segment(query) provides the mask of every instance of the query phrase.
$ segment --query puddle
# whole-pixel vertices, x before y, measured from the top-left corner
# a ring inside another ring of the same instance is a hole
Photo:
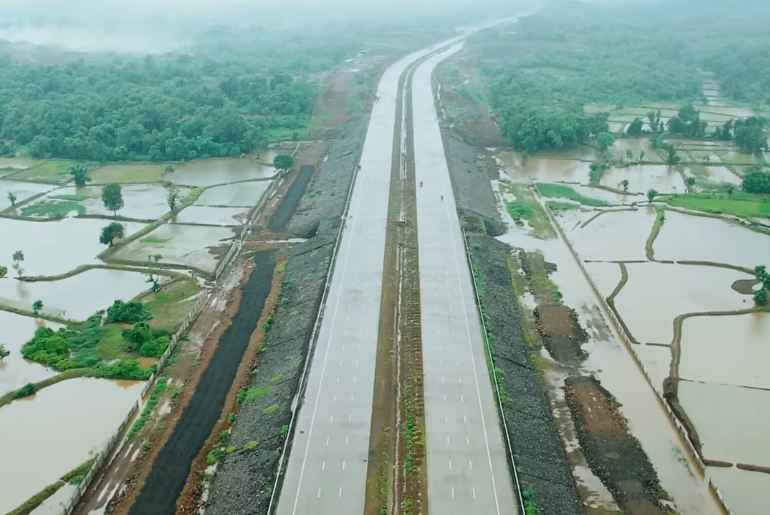
[[[173,220],[178,223],[203,224],[225,226],[238,226],[243,224],[248,216],[250,208],[215,207],[191,206],[181,211]]]
[[[0,395],[31,382],[36,382],[55,375],[55,371],[36,363],[23,359],[21,352],[22,346],[33,337],[35,331],[40,325],[58,329],[62,325],[42,321],[0,310],[0,327],[2,331],[0,335],[0,343],[4,344],[10,354],[0,361]]]
[[[6,254],[0,257],[9,269],[9,274],[15,274],[10,265],[11,254],[17,250],[22,250],[25,257],[23,267],[25,275],[55,275],[68,272],[83,264],[97,263],[97,255],[107,248],[98,241],[101,231],[106,224],[105,220],[89,219],[65,219],[60,221],[36,222],[0,218],[0,232],[3,236],[3,248]],[[142,224],[130,222],[120,222],[125,226],[126,237],[142,228]]]
[[[195,205],[206,206],[236,206],[234,207],[254,206],[258,203],[270,185],[272,181],[256,181],[215,187],[206,190],[196,201]]]
[[[679,399],[683,407],[694,424],[703,443],[703,455],[709,459],[763,466],[770,466],[770,448],[767,444],[768,429],[770,429],[770,410],[758,408],[766,405],[770,399],[770,392],[725,385],[719,385],[681,381],[679,385]]]
[[[221,227],[189,226],[173,224],[164,224],[143,237],[121,248],[113,257],[117,259],[145,262],[152,256],[161,255],[160,262],[195,267],[212,273],[216,267],[219,259],[218,255],[210,251],[216,248],[226,246],[230,244],[229,240],[236,236],[234,229]]]
[[[166,175],[163,179],[177,184],[201,187],[252,179],[268,179],[276,175],[276,169],[263,163],[273,162],[274,152],[268,152],[263,155],[259,161],[252,158],[238,159],[234,158],[211,159],[191,161],[177,166],[172,173]]]
[[[669,211],[666,215],[666,221],[655,243],[655,255],[658,260],[702,260],[741,266],[753,269],[764,256],[770,256],[770,237],[750,230],[734,223],[714,218],[688,215]]]
[[[697,317],[686,319],[683,324],[682,351],[679,375],[683,378],[708,382],[770,389],[770,375],[767,368],[770,363],[770,313],[752,313],[746,315],[711,317]]]
[[[129,300],[149,288],[145,274],[120,270],[94,269],[57,281],[25,282],[10,278],[0,280],[0,304],[30,310],[33,303],[38,300],[42,300],[44,304],[43,312],[73,320],[84,320],[100,309],[107,309],[115,299]]]
[[[681,175],[675,168],[664,165],[638,165],[625,168],[613,168],[604,172],[600,184],[617,189],[623,189],[621,184],[624,179],[629,181],[628,191],[632,193],[641,193],[645,194],[652,189],[662,193],[682,193],[687,190]],[[645,197],[637,197],[637,200],[645,200]]]
[[[584,227],[565,232],[572,242],[581,258],[585,260],[646,260],[645,244],[655,220],[655,210],[650,207],[642,207],[635,211],[626,211],[608,212],[599,216]]]
[[[17,198],[17,204],[22,202],[34,196],[49,191],[54,187],[50,185],[13,181],[2,180],[0,183],[0,211],[10,207],[9,193],[13,193]],[[1,169],[0,174],[2,173]]]
[[[0,512],[10,511],[43,488],[85,461],[106,442],[139,397],[143,383],[109,381],[94,379],[72,379],[43,390],[30,399],[17,401],[0,409],[0,424],[3,434],[0,444],[0,455],[6,463],[13,463],[12,467],[0,467],[0,482],[3,486],[3,494],[0,498]]]
[[[687,313],[709,311],[725,311],[750,308],[753,304],[748,296],[742,295],[734,291],[731,286],[734,281],[746,277],[742,272],[714,267],[653,263],[637,263],[627,265],[629,280],[616,299],[616,306],[635,338],[642,343],[671,344],[673,337],[673,321],[676,316]]]

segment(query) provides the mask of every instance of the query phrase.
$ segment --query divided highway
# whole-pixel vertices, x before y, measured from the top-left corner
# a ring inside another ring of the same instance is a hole
[[[458,43],[446,51],[435,55],[420,65],[414,74],[412,95],[416,178],[417,184],[417,213],[426,431],[428,492],[428,505],[431,514],[472,514],[497,515],[513,513],[518,502],[508,464],[507,455],[486,359],[484,342],[462,235],[431,86],[432,72],[439,63],[460,50],[463,43]]]
[[[278,515],[359,515],[363,514],[374,383],[374,378],[381,300],[388,202],[400,77],[411,64],[452,41],[447,41],[408,55],[387,68],[378,85],[377,100],[374,104],[341,240],[306,385],[305,395],[300,408],[277,509]]]

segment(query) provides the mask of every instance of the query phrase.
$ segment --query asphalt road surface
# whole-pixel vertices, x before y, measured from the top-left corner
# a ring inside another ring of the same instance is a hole
[[[485,356],[485,348],[451,182],[431,86],[431,76],[436,65],[461,49],[461,43],[424,61],[415,72],[413,82],[413,111],[415,164],[417,188],[417,213],[423,361],[426,427],[428,503],[430,513],[437,515],[457,514],[496,515],[516,513],[516,500],[496,404]]]
[[[399,78],[411,63],[447,44],[450,40],[408,55],[389,67],[380,80],[362,153],[361,164],[353,191],[314,355],[310,367],[305,396],[296,421],[296,428],[277,509],[279,515],[361,515],[364,509],[364,501],[381,296],[387,213]]]

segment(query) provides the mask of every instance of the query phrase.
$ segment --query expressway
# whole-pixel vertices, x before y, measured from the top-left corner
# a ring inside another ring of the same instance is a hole
[[[461,514],[496,515],[513,513],[518,502],[507,460],[507,452],[499,422],[497,406],[486,361],[485,348],[451,182],[431,86],[432,72],[439,63],[461,49],[462,42],[426,60],[415,71],[412,85],[415,171],[417,184],[417,215],[426,433],[428,492],[428,505],[431,514]]]
[[[456,42],[455,38],[408,55],[387,68],[378,84],[377,93],[362,151],[360,166],[352,192],[316,344],[309,370],[304,397],[296,421],[296,427],[276,512],[280,515],[314,514],[335,515],[362,515],[364,508],[365,491],[382,286],[389,190],[400,78],[411,64],[441,47]]]

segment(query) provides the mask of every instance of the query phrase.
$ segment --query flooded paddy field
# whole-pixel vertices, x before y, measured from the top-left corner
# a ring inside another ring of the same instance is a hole
[[[251,208],[235,207],[211,207],[194,205],[186,208],[174,217],[174,222],[181,224],[194,224],[224,226],[239,226],[245,223]]]
[[[765,513],[767,509],[767,494],[770,489],[770,474],[759,473],[743,470],[733,467],[726,468],[720,467],[709,467],[709,473],[713,479],[719,486],[726,498],[727,503],[732,513],[749,515]]]
[[[12,207],[9,196],[11,194],[15,195],[17,204],[25,201],[34,196],[46,193],[54,187],[50,185],[6,180],[0,180],[0,211]]]
[[[75,163],[73,161],[61,160],[29,160],[25,159],[15,160],[13,162],[22,164],[16,172],[5,176],[8,179],[54,184],[64,184],[72,179],[68,169]]]
[[[147,262],[149,258],[160,255],[160,263],[196,268],[208,272],[213,272],[217,265],[220,257],[236,235],[236,231],[232,228],[181,225],[177,224],[164,224],[142,237],[118,249],[111,259],[135,262]]]
[[[676,316],[696,312],[727,311],[750,308],[753,304],[752,297],[735,292],[731,286],[736,280],[749,278],[746,274],[732,270],[714,267],[655,263],[631,263],[625,265],[628,271],[628,282],[620,291],[615,301],[617,307],[635,339],[643,343],[671,344],[673,337],[673,321]]]
[[[686,319],[683,323],[682,332],[682,356],[679,371],[682,378],[711,383],[770,389],[770,376],[767,372],[767,365],[770,361],[770,313],[750,313],[742,315],[711,317],[695,317]]]
[[[122,184],[127,183],[151,183],[160,182],[164,179],[164,175],[166,166],[159,164],[126,163],[124,164],[112,164],[93,169],[89,174],[93,183],[99,185],[103,184],[116,183]]]
[[[43,218],[58,217],[64,214],[73,215],[87,215],[112,216],[113,212],[105,208],[102,199],[102,187],[91,186],[79,188],[71,187],[58,189],[21,209],[22,215]],[[122,186],[122,192],[124,207],[119,210],[118,214],[122,217],[144,220],[154,220],[164,215],[169,210],[167,202],[168,190],[161,185],[153,184],[133,184]]]
[[[263,163],[272,161],[273,153],[268,153],[259,160],[248,158],[239,159],[227,158],[192,161],[176,166],[172,172],[164,176],[164,180],[180,185],[202,187],[258,179],[270,179],[276,174],[276,170],[271,166]]]
[[[712,217],[690,215],[668,211],[664,225],[654,245],[656,258],[662,260],[671,260],[706,261],[745,267],[751,269],[762,261],[763,257],[770,255],[770,236],[753,231],[734,222]]]
[[[6,358],[0,360],[0,396],[27,383],[36,382],[55,375],[56,372],[40,364],[23,359],[21,349],[24,344],[31,339],[37,328],[43,326],[58,329],[61,325],[40,320],[0,310],[0,328],[2,328],[2,342],[10,353]]]
[[[142,273],[108,269],[92,269],[57,281],[43,281],[29,282],[8,278],[0,280],[0,305],[29,310],[35,301],[42,300],[44,304],[42,312],[70,320],[84,320],[99,310],[106,309],[117,299],[128,301],[149,288],[147,276]]]
[[[525,159],[515,152],[501,152],[497,157],[506,175],[511,180],[515,182],[524,182],[530,180],[542,182],[566,182],[580,184],[588,184],[590,177],[590,158],[592,154],[587,152],[583,154],[579,153],[573,156],[567,155],[550,156],[544,155],[531,156]],[[582,156],[586,160],[576,160]]]
[[[623,210],[599,212],[595,213],[596,217],[567,232],[567,236],[572,242],[581,256],[587,260],[611,261],[620,260],[645,260],[645,242],[653,226],[656,214],[654,209],[645,207],[634,210]]]
[[[106,224],[104,220],[92,219],[66,219],[58,221],[34,222],[0,217],[0,233],[4,237],[3,248],[7,251],[7,256],[0,256],[4,265],[9,267],[9,274],[14,272],[10,269],[11,254],[20,249],[24,254],[23,268],[24,276],[56,275],[69,272],[81,265],[97,263],[97,255],[107,248],[98,241],[101,231]],[[122,222],[127,237],[142,228],[143,224],[131,222]]]
[[[214,187],[205,190],[196,200],[195,205],[202,206],[250,207],[257,204],[270,186],[271,181],[254,181]]]
[[[91,457],[93,452],[100,448],[115,430],[139,396],[143,383],[109,381],[94,379],[72,379],[41,391],[29,398],[17,401],[0,408],[0,425],[3,429],[3,437],[0,441],[0,454],[8,465],[0,468],[0,482],[3,486],[3,494],[0,498],[0,512],[11,511],[30,497]]]
[[[628,180],[628,191],[632,193],[645,193],[651,189],[661,192],[681,193],[686,191],[685,183],[680,173],[673,167],[665,165],[649,165],[644,164],[631,166],[624,168],[611,168],[603,173],[600,184],[606,186],[617,189],[622,189],[623,180]]]

